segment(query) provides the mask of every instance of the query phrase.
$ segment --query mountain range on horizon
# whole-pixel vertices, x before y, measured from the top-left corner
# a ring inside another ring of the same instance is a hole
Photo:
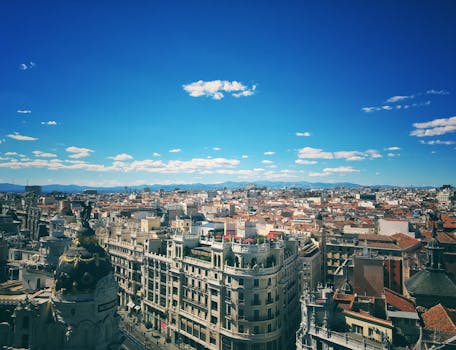
[[[130,191],[130,192],[139,191],[145,188],[149,188],[153,191],[161,189],[165,191],[180,190],[211,190],[227,188],[230,189],[243,188],[250,184],[262,187],[267,187],[276,189],[280,188],[291,187],[307,189],[328,189],[340,187],[351,188],[373,187],[374,188],[398,188],[402,186],[386,185],[373,185],[369,186],[346,182],[329,183],[319,182],[304,182],[267,181],[249,182],[229,182],[210,184],[199,183],[187,184],[156,184],[148,185],[146,184],[134,186],[112,186],[108,187],[96,186],[70,185],[52,184],[41,186],[44,193],[49,193],[54,191],[70,193],[78,193],[88,189],[94,189],[98,191],[107,193],[112,192],[116,193]],[[17,193],[24,192],[26,186],[8,183],[0,183],[0,192],[15,192]],[[409,186],[415,188],[432,188],[432,186]]]

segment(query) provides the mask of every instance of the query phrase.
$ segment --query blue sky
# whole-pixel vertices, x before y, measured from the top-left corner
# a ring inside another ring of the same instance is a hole
[[[120,2],[90,1],[3,1],[0,5],[0,40],[2,47],[0,58],[0,182],[47,184],[121,185],[270,180],[333,182],[348,181],[363,184],[436,185],[455,183],[456,163],[456,64],[456,4],[452,1],[356,1],[352,2],[296,1],[143,1]]]

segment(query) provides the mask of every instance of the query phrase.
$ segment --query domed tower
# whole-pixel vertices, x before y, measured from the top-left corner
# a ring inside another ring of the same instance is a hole
[[[444,306],[453,308],[456,307],[456,285],[448,276],[444,268],[443,248],[439,244],[437,237],[437,221],[435,218],[432,222],[432,238],[426,246],[427,254],[427,262],[424,269],[418,272],[405,282],[406,289],[409,295],[415,298],[417,305],[429,308],[441,302]]]
[[[100,350],[113,349],[118,349],[120,344],[119,329],[119,317],[117,313],[117,285],[114,278],[110,258],[103,248],[99,246],[94,230],[90,227],[89,222],[91,208],[89,204],[81,211],[81,225],[72,244],[65,253],[61,255],[55,274],[55,282],[52,300],[57,318],[62,325],[66,328],[61,349],[67,350],[86,349]]]

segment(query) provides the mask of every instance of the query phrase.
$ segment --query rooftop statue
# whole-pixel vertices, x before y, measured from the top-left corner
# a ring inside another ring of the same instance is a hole
[[[88,205],[83,204],[83,209],[80,213],[80,215],[81,225],[84,227],[89,227],[89,222],[91,214],[91,210],[92,210],[90,203],[86,204]]]

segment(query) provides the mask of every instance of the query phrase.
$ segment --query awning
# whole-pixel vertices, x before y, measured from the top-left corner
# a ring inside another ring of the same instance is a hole
[[[127,305],[129,308],[133,308],[135,305],[131,300]]]

